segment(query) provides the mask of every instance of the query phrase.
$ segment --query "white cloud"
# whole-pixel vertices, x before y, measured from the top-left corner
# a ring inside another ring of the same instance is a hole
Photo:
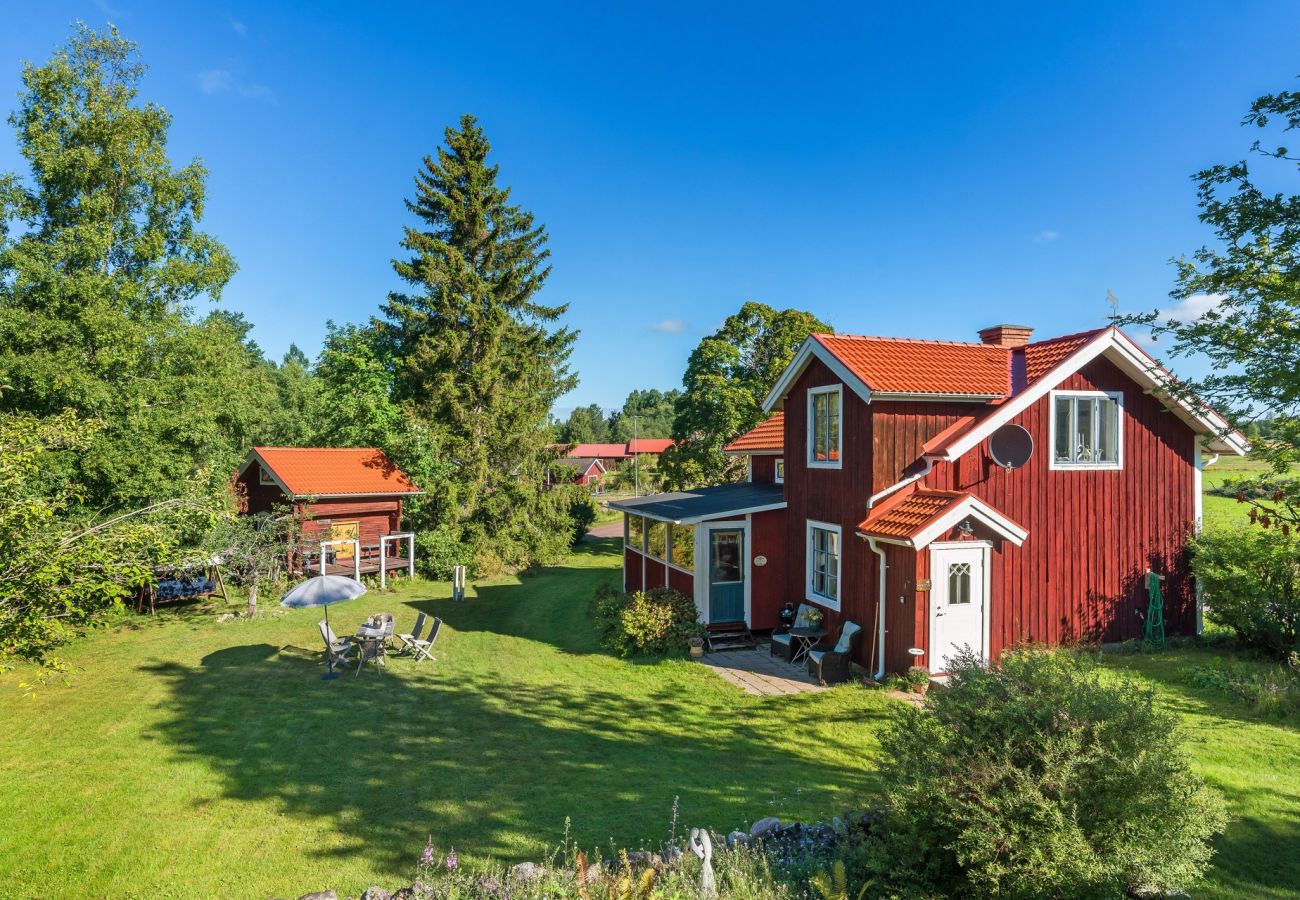
[[[665,319],[650,326],[650,330],[654,332],[666,334],[681,334],[686,332],[689,327],[687,323],[681,320],[673,319]]]
[[[206,95],[218,95],[232,93],[245,98],[274,102],[274,96],[270,88],[265,85],[245,82],[227,69],[209,69],[198,73],[197,77],[200,91]]]
[[[239,37],[246,38],[248,33],[248,28],[246,24],[232,17],[229,21],[231,27]]]
[[[1043,230],[1033,237],[1034,243],[1044,243],[1056,241],[1060,236],[1059,232],[1051,230]]]
[[[1226,297],[1221,294],[1195,294],[1177,302],[1171,307],[1159,309],[1157,313],[1157,321],[1163,324],[1173,321],[1188,323],[1200,318],[1203,314],[1217,307]]]

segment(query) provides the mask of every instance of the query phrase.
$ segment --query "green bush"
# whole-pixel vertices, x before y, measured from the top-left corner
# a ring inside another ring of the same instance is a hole
[[[1294,660],[1286,667],[1215,658],[1206,665],[1192,667],[1188,673],[1188,680],[1197,687],[1215,691],[1238,699],[1262,714],[1283,718],[1300,716],[1300,673]]]
[[[1182,889],[1203,874],[1212,853],[1207,841],[1226,826],[1223,802],[1192,771],[1180,745],[1175,716],[1156,705],[1153,691],[1126,677],[1103,675],[1091,660],[1067,651],[1008,652],[994,668],[969,655],[951,666],[948,688],[930,694],[926,710],[904,708],[882,738],[884,826],[870,853],[870,869],[888,889],[904,896],[1118,897],[1135,888]]]
[[[607,585],[599,589],[591,608],[591,614],[599,632],[602,645],[622,656],[639,655],[663,655],[685,651],[689,637],[704,635],[693,599],[671,588],[662,587],[643,592],[624,594]]]
[[[574,496],[571,500],[568,507],[568,516],[571,524],[572,542],[575,546],[584,538],[596,520],[598,513],[597,503],[588,494],[582,493]]]
[[[1281,531],[1249,526],[1243,528],[1207,530],[1191,541],[1193,570],[1203,590],[1207,618],[1232,629],[1243,643],[1259,647],[1281,657],[1300,648],[1300,539]]]

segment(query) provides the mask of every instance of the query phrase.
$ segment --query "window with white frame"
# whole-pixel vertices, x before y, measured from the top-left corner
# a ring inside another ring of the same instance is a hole
[[[809,520],[807,527],[808,538],[807,573],[808,599],[829,605],[835,609],[839,609],[840,554],[841,530],[839,526]]]
[[[784,462],[783,458],[778,457],[775,461],[774,466],[774,479],[776,483],[783,483],[785,473]]]
[[[1119,469],[1122,464],[1122,394],[1117,392],[1083,391],[1055,391],[1051,393],[1052,468],[1068,468]]]
[[[669,560],[671,564],[686,571],[693,572],[694,568],[695,531],[694,525],[685,525],[675,524],[670,526],[669,546],[671,555]]]
[[[277,483],[265,467],[259,465],[258,470],[259,480],[259,484],[265,486],[276,486]]]
[[[808,464],[812,467],[839,467],[841,463],[841,393],[839,387],[810,388],[808,395]]]
[[[646,554],[655,559],[667,562],[667,523],[656,521],[646,521]]]

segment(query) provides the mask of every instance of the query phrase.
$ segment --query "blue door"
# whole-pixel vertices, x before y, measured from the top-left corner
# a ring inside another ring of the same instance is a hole
[[[744,621],[744,530],[740,528],[720,528],[709,530],[709,619],[711,623]]]

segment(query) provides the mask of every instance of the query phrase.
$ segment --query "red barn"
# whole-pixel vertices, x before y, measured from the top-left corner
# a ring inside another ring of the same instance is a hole
[[[601,489],[600,481],[608,471],[600,458],[573,458],[567,457],[555,461],[554,465],[560,470],[550,475],[550,483],[555,483],[557,473],[561,480],[566,480],[571,483],[590,487],[596,493]]]
[[[289,550],[289,567],[292,572],[361,575],[403,570],[414,573],[414,535],[400,530],[404,498],[423,493],[381,450],[374,448],[314,448],[254,447],[234,477],[246,513],[268,512],[278,504],[291,503],[297,513],[306,517],[298,546]]]
[[[983,330],[977,343],[814,334],[803,344],[764,402],[773,417],[726,448],[750,458],[750,483],[610,503],[626,513],[625,583],[629,588],[668,583],[694,596],[706,623],[728,615],[752,629],[772,628],[785,601],[820,606],[831,631],[847,618],[868,629],[858,659],[877,675],[919,664],[941,674],[949,657],[964,646],[994,659],[1006,648],[1022,642],[1061,643],[1081,639],[1120,640],[1140,636],[1147,604],[1143,575],[1150,569],[1165,577],[1165,618],[1170,633],[1193,633],[1200,617],[1184,546],[1201,517],[1201,470],[1222,453],[1245,454],[1248,442],[1207,406],[1177,389],[1175,379],[1121,331],[1112,327],[1033,343],[1028,328],[1004,325]]]

